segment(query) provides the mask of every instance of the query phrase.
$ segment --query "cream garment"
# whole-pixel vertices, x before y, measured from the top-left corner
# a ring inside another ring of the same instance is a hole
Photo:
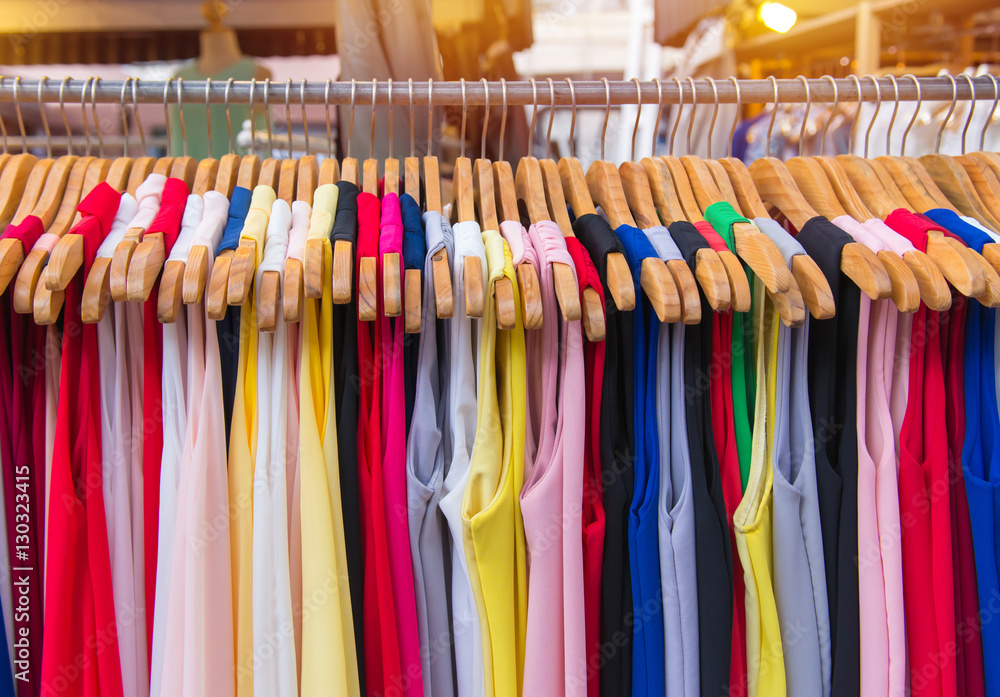
[[[186,306],[188,386],[188,418],[181,460],[171,573],[161,693],[189,697],[231,697],[235,694],[234,671],[234,630],[233,621],[225,430],[222,403],[221,371],[216,323],[207,319],[204,302]],[[223,194],[212,191],[204,195],[204,213],[190,244],[207,247],[209,271],[227,219],[229,202]]]
[[[137,304],[131,313],[125,308],[109,307],[97,328],[100,363],[102,449],[104,460],[102,480],[112,577],[124,697],[148,695],[148,670],[145,623],[134,622],[136,599],[142,597],[142,582],[135,582],[137,567],[134,563],[132,492],[134,472],[141,471],[141,433],[136,433],[132,418],[132,400],[137,399],[141,403],[142,392],[141,369],[137,370],[130,360],[129,341],[129,324],[136,324],[131,333],[138,336],[137,352],[141,357],[141,308]],[[126,231],[138,208],[138,203],[130,194],[124,193],[108,234],[97,251],[97,257],[109,258]],[[141,523],[140,519],[138,549],[141,553]],[[121,333],[121,346],[117,346],[116,336]],[[141,495],[141,478],[135,485]]]
[[[187,330],[186,313],[179,312],[174,323],[162,323],[162,358],[161,377],[163,446],[161,455],[155,604],[153,619],[153,640],[150,664],[151,694],[159,697],[162,674],[165,634],[168,612],[179,611],[172,605],[169,591],[171,576],[173,541],[177,525],[176,518],[181,457],[186,436],[187,420]],[[204,208],[202,197],[191,193],[186,202],[181,222],[181,229],[169,255],[169,260],[186,261],[194,233],[201,220]]]
[[[324,697],[330,694],[361,697],[346,555],[336,433],[337,422],[333,373],[332,284],[324,284],[322,299],[305,299],[301,323],[300,406],[300,434],[299,438],[302,547],[302,593],[303,597],[301,691],[302,697]],[[340,192],[334,184],[324,184],[315,190],[308,237],[324,240],[324,274],[332,273],[332,248],[329,242]]]
[[[287,518],[286,442],[288,365],[285,353],[287,346],[285,321],[279,311],[275,332],[263,332],[259,335],[257,366],[257,444],[254,468],[253,546],[253,578],[252,587],[253,609],[254,689],[256,694],[296,697],[298,688],[290,582]],[[276,272],[282,278],[291,224],[291,209],[285,201],[277,199],[272,206],[266,234],[263,259],[256,272],[255,287],[259,298],[261,280],[265,272]]]
[[[301,679],[302,611],[302,562],[299,459],[300,401],[299,391],[301,342],[300,337],[301,322],[285,324],[286,344],[287,380],[285,388],[287,392],[286,455],[286,483],[287,497],[289,562],[296,659],[298,678]],[[303,201],[294,201],[291,207],[292,220],[286,259],[295,259],[302,263],[311,214],[311,205]]]
[[[479,259],[483,273],[483,293],[486,297],[487,265],[484,246],[478,222],[458,222],[453,228],[455,243],[455,258],[452,271],[453,285],[454,317],[448,320],[451,324],[449,389],[448,400],[448,431],[445,435],[451,450],[439,505],[447,521],[451,547],[451,598],[453,633],[456,667],[456,694],[460,697],[484,697],[485,691],[482,636],[478,611],[471,584],[463,540],[462,503],[468,481],[469,466],[476,432],[477,406],[477,358],[479,354],[480,321],[466,316],[464,310],[464,272],[466,258],[473,257]]]

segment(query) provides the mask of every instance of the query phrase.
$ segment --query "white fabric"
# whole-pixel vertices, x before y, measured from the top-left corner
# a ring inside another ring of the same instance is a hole
[[[139,207],[135,215],[130,222],[128,228],[141,228],[145,230],[153,221],[159,209],[163,190],[166,182],[166,177],[158,174],[150,174],[147,178],[136,190],[136,198],[139,203]]]
[[[453,296],[455,312],[451,322],[450,368],[448,401],[449,431],[446,436],[450,441],[452,455],[444,481],[439,505],[447,521],[451,539],[453,634],[456,664],[456,689],[458,697],[485,697],[483,651],[479,617],[466,562],[462,528],[462,503],[466,486],[476,429],[477,409],[477,359],[479,352],[480,320],[467,317],[464,311],[464,267],[466,257],[478,258],[483,269],[484,293],[487,279],[485,250],[478,222],[458,222],[453,228],[455,243],[455,258],[453,266]]]
[[[195,194],[190,194],[187,199],[182,217],[180,231],[171,249],[168,260],[186,261],[197,229],[203,216],[204,204],[202,197]]]
[[[291,208],[292,222],[289,237],[287,258],[303,261],[305,244],[308,235],[311,213],[311,205],[303,201],[294,201]]]
[[[204,208],[201,220],[194,234],[191,246],[206,246],[210,257],[214,258],[215,251],[220,243],[228,218],[229,201],[223,194],[213,191],[208,191],[203,197]]]
[[[294,626],[290,583],[286,467],[287,454],[286,447],[288,376],[286,325],[279,312],[275,332],[260,332],[257,349],[257,443],[254,470],[252,586],[254,671],[253,680],[255,694],[295,697],[298,690],[295,644],[288,636]],[[291,209],[285,201],[278,199],[273,203],[266,232],[262,261],[256,271],[256,286],[258,294],[264,272],[273,271],[282,275],[291,223]]]
[[[139,204],[131,194],[124,192],[121,197],[118,210],[107,235],[96,252],[96,258],[111,258],[115,249],[126,233],[130,223],[137,213]]]
[[[1000,235],[987,227],[974,218],[968,216],[960,215],[960,219],[987,234],[995,243],[1000,243]]]
[[[667,228],[661,225],[658,225],[642,230],[660,257],[664,262],[674,260],[683,260],[683,256],[670,234]]]

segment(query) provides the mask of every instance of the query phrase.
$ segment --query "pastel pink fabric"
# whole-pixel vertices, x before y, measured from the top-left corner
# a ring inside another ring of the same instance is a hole
[[[533,694],[587,696],[586,632],[584,608],[583,556],[582,527],[582,510],[586,407],[583,343],[580,322],[565,323],[556,301],[551,264],[562,263],[574,268],[561,231],[555,223],[546,221],[532,225],[527,232],[539,261],[544,326],[526,334],[526,351],[530,342],[531,361],[541,366],[541,389],[528,389],[531,418],[529,428],[536,436],[535,450],[526,454],[526,480],[520,496],[528,558],[528,611],[524,681]]]
[[[382,405],[383,480],[388,550],[392,570],[391,583],[399,646],[400,668],[403,677],[401,694],[405,697],[423,697],[422,669],[409,540],[405,460],[406,441],[405,424],[405,403],[402,318],[388,318],[382,306],[382,270],[384,255],[397,252],[402,276],[402,244],[403,232],[399,200],[396,194],[389,193],[382,198],[378,259],[379,299],[382,344],[380,357],[386,362],[382,385]]]

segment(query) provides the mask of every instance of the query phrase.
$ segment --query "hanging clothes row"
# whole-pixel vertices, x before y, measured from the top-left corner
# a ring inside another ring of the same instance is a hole
[[[1000,482],[996,307],[1000,307],[1000,160],[995,153],[771,158],[718,160],[655,154],[639,159],[630,162],[524,157],[516,164],[457,158],[450,202],[442,206],[438,158],[285,160],[230,154],[217,159],[2,156],[0,210],[8,215],[0,241],[0,464],[0,597],[5,633],[0,694],[144,697],[481,696],[1000,696],[1000,634],[990,620],[997,592],[994,493]]]

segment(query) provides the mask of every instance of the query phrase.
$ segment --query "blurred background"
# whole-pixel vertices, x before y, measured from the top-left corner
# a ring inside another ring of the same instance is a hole
[[[395,88],[405,92],[407,80],[539,79],[539,107],[509,107],[502,156],[512,161],[529,152],[544,153],[550,117],[554,122],[548,147],[554,157],[569,152],[571,109],[547,107],[545,79],[664,79],[711,76],[718,79],[807,76],[981,74],[1000,60],[1000,10],[994,0],[784,0],[780,3],[749,0],[261,0],[7,0],[0,15],[0,73],[6,78],[81,78],[163,80],[169,77],[273,81],[268,115],[233,102],[228,113],[236,152],[269,144],[276,153],[304,152],[303,125],[309,125],[309,149],[320,156],[344,154],[350,141],[355,155],[385,157],[391,148],[387,108],[379,106],[371,139],[371,105],[357,104],[353,134],[349,132],[349,108],[302,107],[296,99],[299,81],[394,79]],[[65,94],[64,105],[45,105],[54,152],[80,151],[100,136],[108,148],[122,147],[126,133],[134,155],[144,146],[149,154],[182,154],[181,126],[175,93],[168,95],[169,105],[100,105],[83,108],[80,94]],[[738,123],[731,149],[748,160],[760,155],[770,107],[722,105],[710,138],[711,106],[657,109],[649,104],[639,116],[639,156],[649,154],[654,142],[662,148],[680,117],[675,153],[707,154],[710,139],[715,157],[726,153],[732,124]],[[224,106],[186,103],[182,105],[189,155],[225,154],[231,146]],[[855,106],[842,104],[834,114],[825,106],[811,111],[804,138],[817,139],[825,130],[825,153],[846,152]],[[461,108],[435,109],[430,147],[447,165],[459,151]],[[599,154],[604,108],[580,108],[573,143],[584,165]],[[606,140],[609,159],[629,158],[636,107],[613,109]],[[801,105],[781,106],[772,146],[779,153],[796,153],[803,114]],[[923,104],[908,143],[912,152],[932,146],[945,104]],[[44,150],[44,124],[38,105],[26,104],[21,108],[29,149]],[[396,106],[391,146],[397,155],[410,153],[410,110]],[[484,109],[469,109],[465,137],[471,153],[480,152]],[[11,150],[23,147],[15,107],[7,102],[0,109]],[[428,149],[427,108],[415,109],[413,147],[419,156]],[[491,110],[486,141],[487,156],[498,158],[501,108],[497,103]],[[942,152],[961,134],[963,104],[947,125]],[[878,115],[875,142],[884,141],[891,108]],[[903,104],[896,118],[910,119],[913,104]],[[982,127],[990,109],[982,108],[973,129]],[[872,119],[873,107],[865,104],[863,125]]]

